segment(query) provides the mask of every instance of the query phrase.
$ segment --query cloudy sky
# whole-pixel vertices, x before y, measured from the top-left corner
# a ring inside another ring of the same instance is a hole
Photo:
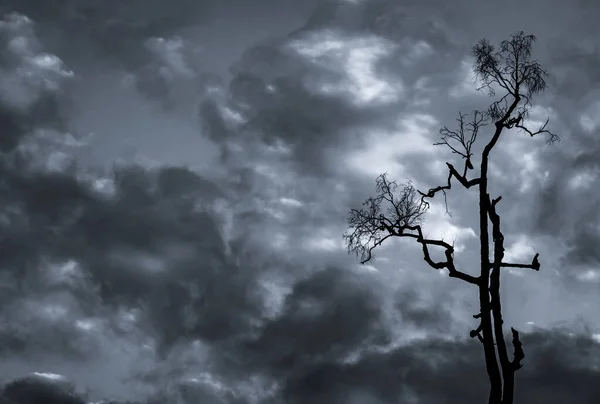
[[[549,117],[562,142],[548,148],[543,140],[507,131],[493,155],[491,192],[504,198],[499,205],[509,260],[528,262],[539,251],[542,271],[506,271],[503,276],[504,323],[521,331],[526,357],[517,377],[517,403],[595,403],[600,395],[600,210],[600,45],[597,28],[600,4],[591,0],[509,0],[502,2],[418,0],[103,0],[3,0],[0,4],[0,379],[4,387],[0,401],[70,403],[88,402],[290,404],[483,403],[488,389],[480,343],[467,338],[479,305],[473,288],[427,267],[415,242],[389,241],[367,267],[346,253],[342,239],[348,211],[374,192],[374,178],[383,171],[400,182],[411,179],[420,190],[441,184],[447,177],[445,161],[456,161],[448,149],[433,145],[443,125],[453,126],[457,113],[486,108],[491,99],[474,90],[469,50],[483,36],[495,43],[520,30],[537,35],[534,55],[549,71],[548,90],[536,98],[530,125]],[[438,200],[428,214],[425,232],[457,243],[457,265],[474,274],[478,264],[476,195],[458,189],[449,194],[450,218]]]

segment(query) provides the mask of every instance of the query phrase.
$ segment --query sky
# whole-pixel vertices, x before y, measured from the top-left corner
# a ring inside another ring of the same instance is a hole
[[[534,127],[546,119],[562,141],[552,146],[518,132],[505,132],[491,158],[490,192],[503,197],[499,205],[508,260],[528,263],[538,251],[542,270],[507,270],[502,274],[504,326],[519,329],[525,352],[524,366],[516,375],[516,403],[596,403],[600,394],[600,248],[600,118],[600,44],[597,33],[600,4],[594,1],[507,0],[502,2],[419,0],[202,0],[63,0],[59,1],[3,0],[0,4],[0,365],[1,403],[278,404],[312,403],[379,404],[482,403],[489,391],[481,344],[467,335],[476,326],[477,294],[471,286],[428,267],[413,240],[392,240],[376,251],[376,258],[366,266],[347,253],[342,238],[349,210],[375,193],[375,177],[384,172],[399,182],[410,180],[421,190],[443,184],[447,177],[446,162],[459,163],[448,149],[437,145],[440,127],[455,125],[457,114],[485,108],[494,100],[475,90],[470,49],[482,37],[496,43],[521,30],[537,35],[533,53],[550,74],[546,91],[535,98],[529,122]],[[456,264],[467,273],[476,273],[479,260],[476,192],[455,188],[448,195],[449,217],[441,199],[433,202],[423,229],[428,235],[456,242]],[[489,127],[480,134],[480,143],[491,137]]]

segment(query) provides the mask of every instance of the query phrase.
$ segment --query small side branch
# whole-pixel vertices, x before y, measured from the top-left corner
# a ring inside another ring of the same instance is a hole
[[[484,343],[484,340],[481,334],[483,327],[481,323],[480,324],[477,328],[478,329],[472,330],[470,332],[470,337],[473,338],[477,337],[481,343]]]
[[[514,350],[513,360],[511,362],[513,372],[518,370],[523,366],[521,362],[525,357],[521,342],[519,338],[519,332],[511,327],[511,330],[513,338],[512,342]]]
[[[540,253],[536,253],[533,259],[531,264],[524,264],[506,263],[502,262],[499,266],[504,267],[521,268],[532,269],[538,272],[540,268],[540,264],[538,260],[539,254]]]

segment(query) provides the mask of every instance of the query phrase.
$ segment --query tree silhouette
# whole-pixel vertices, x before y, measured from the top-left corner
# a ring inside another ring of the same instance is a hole
[[[535,132],[526,125],[533,96],[546,88],[546,72],[530,55],[535,36],[519,32],[502,42],[497,49],[484,39],[478,42],[472,49],[475,73],[480,85],[479,90],[486,90],[492,98],[500,91],[501,96],[484,111],[475,111],[470,119],[459,112],[457,129],[453,130],[445,127],[440,130],[441,141],[433,145],[445,145],[464,160],[464,168],[461,173],[451,164],[447,162],[448,172],[447,183],[424,192],[416,190],[409,181],[400,188],[383,174],[376,179],[377,195],[366,200],[362,209],[352,209],[348,218],[349,228],[344,236],[349,252],[359,255],[363,264],[373,259],[372,251],[390,237],[413,237],[422,247],[424,260],[435,269],[447,269],[450,277],[457,278],[477,287],[479,294],[480,312],[473,316],[480,323],[470,334],[471,338],[477,337],[483,346],[486,368],[490,383],[489,404],[512,404],[514,395],[514,373],[523,366],[524,353],[518,331],[512,328],[513,358],[509,359],[503,328],[500,295],[500,268],[528,268],[538,271],[540,267],[537,253],[529,264],[504,263],[504,237],[501,231],[500,216],[495,209],[502,196],[492,199],[488,193],[488,166],[491,153],[505,130],[516,129],[530,136],[546,135],[548,144],[558,141],[559,137],[547,129],[548,120]],[[446,191],[451,189],[453,176],[465,189],[477,189],[479,196],[480,273],[476,277],[456,269],[454,261],[454,246],[442,240],[426,238],[422,230],[424,215],[429,207],[428,200],[442,192],[448,213]],[[468,179],[469,171],[474,170],[472,148],[482,128],[493,123],[493,135],[480,154],[479,176]],[[434,261],[430,255],[430,248],[442,248],[445,254],[446,261]],[[489,236],[490,223],[492,232],[491,247]],[[493,260],[489,259],[493,247]]]

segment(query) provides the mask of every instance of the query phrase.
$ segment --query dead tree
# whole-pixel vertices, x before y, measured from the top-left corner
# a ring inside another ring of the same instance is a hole
[[[472,48],[476,76],[480,84],[479,90],[487,90],[490,96],[497,99],[486,110],[473,112],[471,119],[459,112],[457,129],[453,130],[445,127],[440,130],[441,141],[433,145],[445,145],[465,162],[461,172],[448,162],[447,183],[424,192],[416,190],[410,182],[398,189],[397,183],[388,180],[385,173],[377,178],[377,196],[367,199],[362,209],[351,209],[348,221],[350,227],[344,236],[349,251],[359,255],[362,263],[370,262],[374,249],[391,237],[414,238],[422,247],[424,260],[436,270],[447,268],[450,277],[457,278],[476,287],[479,293],[480,312],[473,316],[480,323],[470,333],[471,338],[477,337],[483,346],[486,368],[490,383],[489,404],[512,404],[514,393],[514,373],[523,366],[524,353],[518,331],[512,328],[513,358],[509,358],[504,335],[500,296],[500,271],[507,267],[540,270],[537,253],[529,264],[504,262],[504,237],[502,233],[500,217],[496,208],[502,196],[491,198],[488,192],[488,166],[491,153],[503,133],[514,128],[529,136],[546,135],[548,144],[558,141],[559,137],[547,129],[548,120],[537,130],[529,129],[527,122],[533,96],[545,89],[547,72],[531,56],[532,45],[536,40],[535,36],[518,32],[495,48],[485,38]],[[480,271],[477,277],[455,268],[454,246],[442,240],[425,238],[422,228],[424,215],[429,207],[428,201],[439,193],[443,193],[447,211],[446,192],[451,189],[453,176],[465,189],[477,189],[479,198]],[[480,155],[479,176],[468,175],[475,169],[472,148],[482,129],[488,125],[494,130]],[[432,248],[443,249],[445,261],[435,262],[429,253]],[[489,228],[493,237],[489,241]],[[489,258],[493,248],[493,259]],[[499,91],[501,98],[495,97]]]

